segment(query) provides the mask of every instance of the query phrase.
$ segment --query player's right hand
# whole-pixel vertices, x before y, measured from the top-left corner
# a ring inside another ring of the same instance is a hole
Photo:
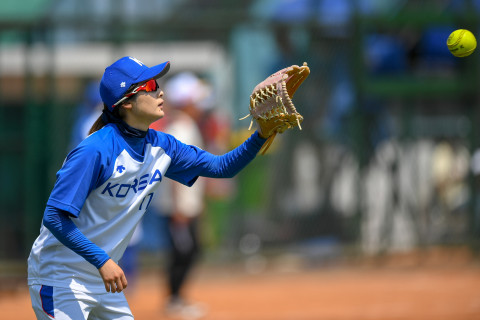
[[[119,292],[123,291],[127,286],[127,281],[124,273],[122,269],[110,258],[103,266],[98,269],[101,276],[104,282],[105,287],[107,292],[113,292],[111,293]]]

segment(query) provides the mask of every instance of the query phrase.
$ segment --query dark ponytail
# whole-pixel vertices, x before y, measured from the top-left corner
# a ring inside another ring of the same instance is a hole
[[[103,113],[107,111],[106,110],[108,111],[108,109],[106,105],[104,103],[104,108],[102,113],[94,123],[90,129],[88,133],[88,135],[89,135],[99,130],[104,127],[107,123],[104,120]]]
[[[130,103],[134,103],[136,96],[132,96],[125,100],[121,105],[117,105],[111,112],[105,103],[102,113],[94,123],[87,134],[89,135],[99,130],[109,123],[123,123],[123,119],[125,116],[124,104]]]

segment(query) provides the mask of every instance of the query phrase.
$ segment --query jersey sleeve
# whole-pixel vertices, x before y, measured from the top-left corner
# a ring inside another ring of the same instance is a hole
[[[191,187],[196,180],[200,176],[215,178],[230,178],[234,176],[253,160],[267,139],[262,139],[256,131],[253,135],[242,144],[233,150],[221,156],[214,155],[195,146],[184,144],[171,136],[172,151],[171,154],[172,162],[166,173],[166,177],[170,178]]]
[[[97,268],[97,269],[104,265],[107,260],[110,259],[106,252],[85,237],[80,231],[70,218],[68,213],[62,211],[54,207],[47,205],[44,214],[43,224],[60,242],[82,257]]]
[[[92,144],[82,143],[69,153],[62,167],[57,173],[56,178],[56,182],[48,200],[47,204],[67,212],[73,216],[77,217],[85,201],[91,190],[95,188],[101,179],[101,175],[105,171],[106,163],[106,158],[102,156],[102,152]]]

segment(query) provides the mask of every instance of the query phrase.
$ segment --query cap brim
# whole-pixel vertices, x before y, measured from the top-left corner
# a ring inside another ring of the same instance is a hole
[[[167,61],[163,63],[152,67],[151,67],[146,70],[137,78],[136,83],[140,83],[152,79],[157,79],[163,76],[169,71],[170,67],[170,63],[171,62]]]

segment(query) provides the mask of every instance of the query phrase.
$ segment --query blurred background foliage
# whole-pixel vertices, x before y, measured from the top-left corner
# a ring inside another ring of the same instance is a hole
[[[213,108],[228,119],[229,132],[227,149],[237,146],[248,134],[248,122],[236,120],[248,113],[249,94],[256,84],[277,69],[307,61],[312,73],[294,97],[295,104],[305,118],[302,131],[294,130],[277,138],[271,152],[257,159],[233,180],[209,193],[203,226],[206,251],[221,259],[244,259],[258,268],[270,253],[286,253],[312,265],[322,264],[345,256],[372,255],[440,246],[467,246],[475,251],[479,242],[480,206],[476,176],[479,164],[475,152],[479,145],[479,79],[478,53],[460,60],[449,53],[445,43],[450,31],[463,28],[479,32],[480,1],[473,0],[156,0],[2,0],[0,7],[0,260],[24,262],[39,230],[45,204],[63,160],[71,147],[71,132],[89,84],[99,80],[105,67],[124,55],[133,55],[150,66],[170,59],[172,74],[187,70],[195,72],[211,83],[214,93]],[[154,227],[154,214],[149,214],[144,231],[143,250],[147,257],[163,247]]]

